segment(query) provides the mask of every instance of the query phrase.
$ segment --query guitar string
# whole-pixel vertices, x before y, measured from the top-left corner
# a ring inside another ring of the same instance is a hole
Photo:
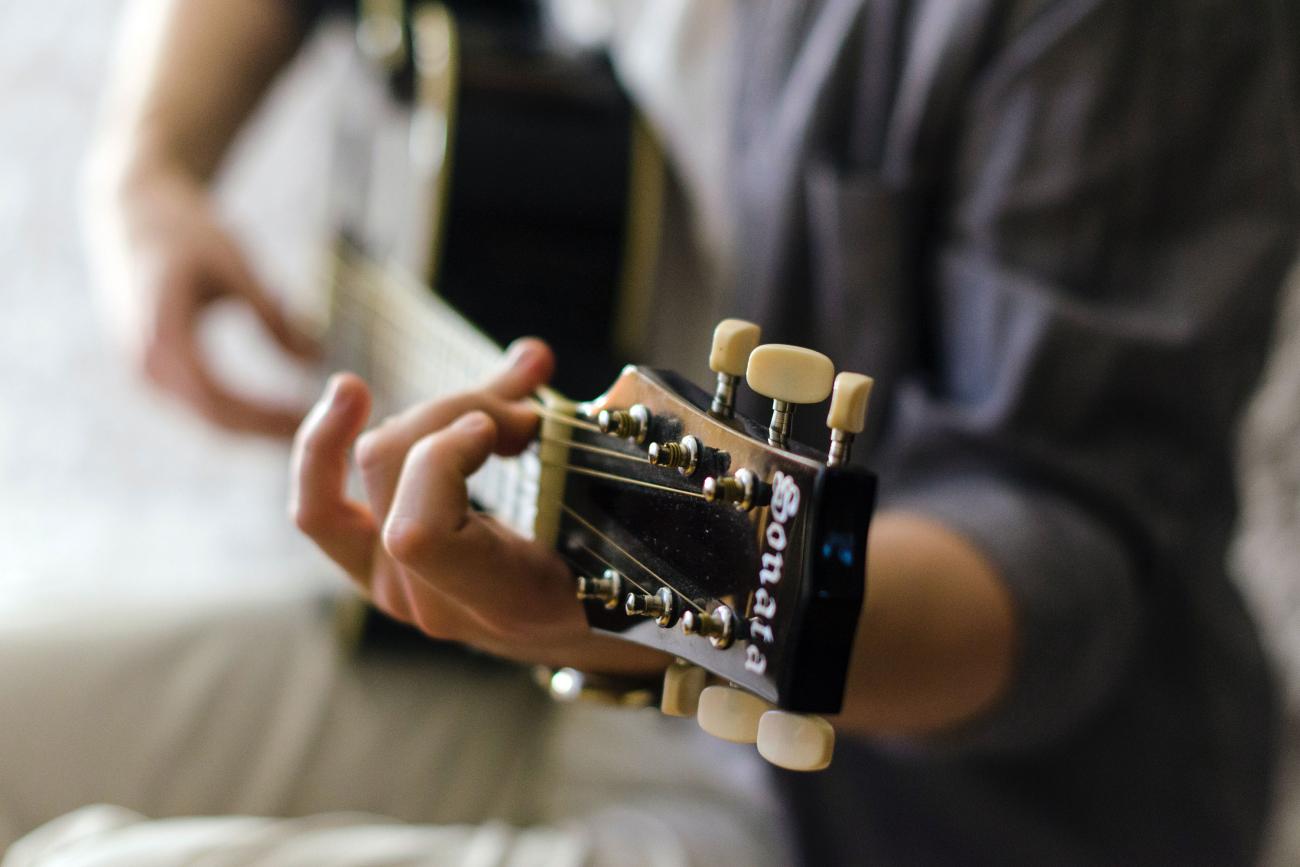
[[[581,546],[581,550],[608,568],[620,574],[622,578],[642,593],[646,595],[651,595],[648,589],[628,576],[613,563],[586,544]],[[586,571],[586,568],[570,555],[560,552],[562,557],[579,573]],[[477,514],[495,519],[499,517],[491,510],[477,510]]]
[[[541,442],[555,443],[563,446],[601,455],[635,462],[643,464],[648,463],[648,458],[643,455],[632,455],[614,450],[568,440],[545,437],[538,437]]]
[[[526,476],[517,458],[495,456],[497,460],[487,465],[486,470],[474,484],[478,491],[496,500],[496,511],[502,516],[518,512],[518,505],[522,502],[521,495],[526,485],[520,483]],[[393,353],[375,353],[373,357],[379,373],[399,390],[416,391],[408,374],[399,368]],[[426,359],[421,359],[420,367],[425,367],[432,376],[425,376],[426,381],[436,378],[443,378],[435,365],[428,363]]]
[[[412,399],[431,391],[442,394],[472,386],[476,377],[454,375],[465,367],[483,369],[500,364],[501,351],[489,343],[480,349],[436,319],[436,310],[408,293],[393,293],[391,283],[375,279],[342,261],[332,300],[332,308],[353,340],[344,341],[353,356],[370,357],[387,391]],[[530,474],[523,460],[499,457],[487,465],[472,486],[480,495],[494,500],[498,515],[509,513],[518,521],[519,506],[531,498],[525,494]],[[410,346],[416,339],[437,348],[433,353],[415,353]],[[413,309],[407,317],[394,313],[395,301]],[[411,325],[414,320],[423,320],[424,328]],[[384,339],[375,339],[380,330],[387,332]],[[425,387],[416,387],[417,378]],[[429,340],[430,335],[443,339]]]
[[[492,456],[496,459],[488,463],[475,484],[478,491],[487,493],[496,499],[496,511],[502,514],[517,513],[523,488],[527,486],[520,482],[528,476],[523,469],[520,459],[516,457]],[[387,379],[398,384],[398,390],[415,391],[390,357],[378,354],[375,359],[382,375]]]
[[[398,369],[398,354],[406,355],[408,362],[414,362],[435,375],[429,378],[446,379],[445,372],[449,366],[441,359],[434,365],[428,355],[413,358],[402,341],[376,341],[371,344],[389,348],[387,352],[376,353],[377,359],[389,379],[400,388],[405,384],[410,391],[408,376]],[[570,471],[609,481],[619,482],[702,499],[703,494],[646,482],[569,464],[562,467]],[[372,297],[358,297],[364,308],[396,333],[406,331],[408,326],[382,305],[375,303]],[[534,403],[531,408],[540,415],[562,424],[593,431],[600,430],[596,425],[561,414],[539,403]],[[640,457],[581,443],[567,442],[567,446],[624,460],[640,460]],[[506,473],[497,471],[489,481],[494,483],[500,500],[512,500],[516,492],[503,490],[507,485]],[[367,295],[375,295],[385,287],[360,280],[359,285]],[[445,358],[449,342],[439,342]],[[561,466],[548,462],[542,462],[552,466]],[[358,287],[358,282],[352,282],[351,286]],[[502,469],[517,470],[514,466]],[[391,351],[395,346],[399,352]]]
[[[635,485],[661,491],[702,499],[702,494],[668,486],[656,484],[571,464],[560,464],[552,462],[542,462],[547,465],[558,466],[578,474],[609,481]],[[480,489],[493,486],[499,502],[498,511],[514,511],[509,505],[518,497],[517,482],[507,477],[518,467],[502,467],[479,483]],[[549,442],[559,442],[567,446],[626,460],[642,460],[637,456],[631,456],[624,453],[572,441],[558,441],[551,438],[541,438]],[[391,356],[380,355],[377,359],[387,377],[400,381],[403,377],[398,372]],[[555,416],[560,421],[572,422],[577,420],[562,416]],[[533,405],[535,410],[547,412],[549,408]]]
[[[643,563],[567,505],[561,502],[560,507],[563,512],[581,524],[605,543],[642,569],[647,574],[654,578],[683,600],[687,604],[704,614],[704,609],[661,576]]]
[[[572,464],[547,461],[541,461],[543,466],[566,469],[571,472],[611,481],[638,486],[698,499],[705,499],[703,493],[656,484]]]
[[[400,384],[404,382],[409,383],[410,379],[399,372],[391,348],[396,346],[399,352],[407,356],[406,360],[434,373],[434,378],[448,379],[442,374],[448,367],[439,361],[435,363],[427,356],[413,356],[408,352],[401,352],[405,345],[399,342],[385,341],[378,344],[388,350],[378,352],[377,357],[384,363],[390,376]],[[602,432],[596,424],[557,412],[534,399],[530,403],[530,408],[540,416],[565,425],[596,433]],[[372,303],[364,305],[368,310],[384,320],[386,324],[395,331],[402,331],[405,327],[404,322],[393,317],[385,308]],[[446,349],[445,343],[440,348]]]
[[[387,380],[384,384],[406,391],[436,391],[444,394],[453,391],[455,386],[468,386],[473,383],[468,377],[460,378],[453,384],[448,373],[465,366],[486,366],[486,359],[471,359],[467,353],[456,351],[457,359],[452,359],[445,343],[440,343],[437,359],[426,355],[413,355],[401,340],[389,340],[382,341],[366,341],[374,348],[370,355]],[[381,310],[374,309],[372,318],[368,320],[354,311],[342,315],[363,327],[380,318],[395,334],[403,331],[397,321]],[[408,371],[412,367],[421,370],[425,381],[438,383],[433,388],[417,389]],[[364,350],[354,346],[350,347],[355,355],[365,355]],[[368,336],[372,336],[374,331],[366,329]],[[407,333],[403,339],[413,339]]]
[[[594,433],[601,433],[600,428],[595,424],[560,413],[533,400],[528,402],[529,408],[539,416],[566,426]],[[411,379],[390,353],[376,353],[376,359],[383,368],[383,374],[401,390],[414,392],[422,390],[413,386]],[[423,378],[429,380],[437,378],[448,379],[440,373],[443,367],[442,361],[434,362],[426,358],[414,358],[407,353],[406,363],[422,368],[428,375]],[[607,450],[608,454],[627,458],[625,454]],[[435,390],[445,392],[450,391],[450,387],[444,386]],[[466,385],[472,385],[469,380],[461,380]]]
[[[621,577],[644,595],[651,595],[649,591],[643,586],[625,575],[606,559],[601,557],[588,547],[584,545],[582,549],[610,569],[618,572]],[[567,554],[562,554],[562,556],[576,572],[582,573],[588,570],[573,557]]]
[[[428,356],[413,357],[399,341],[377,342],[389,348],[389,352],[376,354],[388,378],[400,388],[405,384],[410,391],[410,379],[399,370],[398,361],[391,349],[396,345],[400,354],[406,355],[408,361],[416,361],[420,367],[435,374],[433,378],[445,380],[448,367],[441,358],[436,366]],[[560,509],[584,526],[593,534],[671,591],[684,602],[702,613],[704,609],[665,579],[603,533],[569,506],[561,502]],[[582,474],[604,479],[702,499],[702,494],[641,481],[572,465],[557,464],[543,461],[543,465],[556,466]],[[369,298],[360,298],[363,309],[373,314],[394,332],[410,334],[403,322]],[[532,406],[539,415],[578,428],[599,432],[596,425],[560,414],[538,403]],[[623,453],[579,443],[565,442],[568,446],[625,459],[640,459]],[[370,294],[377,294],[382,287],[370,285],[370,281],[353,281],[352,286],[360,285]],[[610,568],[619,571],[611,562],[584,545],[582,549]],[[650,595],[646,588],[625,575],[625,579],[644,594]],[[448,355],[448,342],[440,344],[442,357]],[[335,304],[337,312],[344,313],[345,307]],[[489,514],[494,512],[500,515],[500,510],[490,510]]]
[[[611,569],[623,576],[627,581],[646,595],[650,595],[649,590],[628,577],[611,562],[593,549],[586,545],[582,545],[582,550]]]
[[[437,371],[439,379],[446,380],[445,372],[467,364],[483,367],[499,361],[502,352],[484,338],[485,346],[478,352],[470,348],[470,342],[439,323],[430,329],[414,330],[407,319],[397,316],[391,308],[391,304],[378,303],[376,299],[390,300],[397,297],[407,301],[417,300],[392,293],[390,285],[367,277],[362,273],[346,284],[354,290],[349,297],[364,311],[371,314],[371,321],[379,321],[395,334],[401,335],[405,340],[372,341],[372,345],[377,345],[385,350],[379,354],[391,362],[394,348],[412,362],[430,371]],[[423,354],[416,356],[406,350],[407,342],[422,338],[427,344],[430,330],[439,332],[443,339],[432,343],[437,349],[437,360]],[[415,306],[419,314],[434,314],[428,307]],[[457,355],[460,365],[448,364],[451,355]],[[431,316],[425,316],[426,325],[433,321]],[[467,377],[463,382],[471,384]]]
[[[373,314],[394,332],[406,332],[410,337],[410,330],[407,322],[393,315],[386,305],[376,303],[372,296],[387,297],[384,287],[371,285],[370,281],[364,281],[358,286],[362,291],[355,296],[365,310]],[[432,362],[428,355],[413,356],[408,352],[401,352],[407,347],[403,341],[378,341],[380,358],[387,362],[390,372],[397,373],[393,350],[395,346],[401,354],[406,355],[407,359],[432,372],[440,379],[445,379],[446,365]],[[594,424],[559,413],[533,399],[532,407],[538,414],[564,424],[599,433],[599,428]],[[439,355],[446,356],[449,341],[438,341]],[[400,382],[409,378],[399,375],[393,377]]]
[[[596,433],[601,433],[600,428],[595,424],[557,412],[536,402],[532,402],[530,406],[538,415],[561,424]]]
[[[539,415],[562,424],[589,431],[598,432],[599,428],[595,425],[557,412],[539,403],[531,403],[530,408]],[[393,353],[376,353],[376,359],[386,378],[401,384],[410,380],[399,371]],[[641,462],[642,458],[613,450],[571,441],[564,443],[570,447],[618,459]],[[666,491],[681,493],[690,496],[701,496],[695,493],[665,486],[653,486],[649,483],[644,483],[593,470],[586,470],[574,467],[577,471],[600,478],[612,480],[621,480]],[[419,366],[428,368],[441,366],[429,365],[427,359],[422,359]],[[397,325],[397,321],[385,316],[390,325]],[[379,344],[393,346],[392,342]],[[546,441],[556,441],[550,438],[542,438]]]

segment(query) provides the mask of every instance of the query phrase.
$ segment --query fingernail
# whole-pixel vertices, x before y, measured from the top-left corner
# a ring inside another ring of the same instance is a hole
[[[336,406],[345,406],[351,401],[351,394],[342,391],[342,385],[344,378],[343,373],[335,373],[329,379],[321,402],[327,405]]]
[[[512,342],[508,348],[505,361],[508,367],[517,367],[525,363],[536,352],[536,345],[530,338],[519,338]]]
[[[456,422],[457,426],[467,433],[479,433],[489,428],[492,424],[491,418],[485,413],[478,411],[474,411],[463,416]]]

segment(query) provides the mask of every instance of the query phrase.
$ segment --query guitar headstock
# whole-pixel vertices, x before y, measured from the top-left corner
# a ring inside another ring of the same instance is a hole
[[[555,545],[575,569],[578,590],[592,628],[668,653],[749,694],[706,695],[700,706],[701,725],[710,730],[709,713],[722,714],[715,735],[749,741],[760,714],[772,708],[803,714],[838,713],[865,585],[865,540],[875,501],[875,476],[846,465],[848,444],[861,427],[871,380],[853,373],[839,375],[831,408],[832,448],[829,456],[788,440],[788,423],[796,403],[820,403],[832,392],[833,367],[828,359],[809,350],[775,345],[757,347],[757,327],[729,319],[718,327],[711,363],[720,380],[712,395],[672,372],[629,366],[600,398],[575,407],[570,425],[551,425],[542,450],[543,465],[564,469]],[[754,390],[776,399],[770,426],[734,413],[734,396],[743,373]],[[710,705],[738,703],[753,719],[734,730],[735,708],[710,710]]]

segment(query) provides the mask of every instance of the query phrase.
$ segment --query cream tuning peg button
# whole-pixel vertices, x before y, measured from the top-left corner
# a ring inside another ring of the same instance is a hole
[[[754,323],[739,319],[724,319],[715,328],[709,362],[710,368],[716,373],[739,377],[746,374],[750,355],[757,345],[761,332],[760,327]]]
[[[741,319],[724,319],[716,326],[709,358],[709,368],[717,374],[717,382],[710,412],[715,417],[730,418],[734,415],[735,389],[738,379],[746,374],[750,354],[757,344],[761,333],[758,325]]]
[[[690,717],[696,714],[701,694],[705,688],[707,680],[707,671],[678,659],[665,670],[660,709],[664,714],[677,717]]]
[[[754,743],[758,736],[760,717],[773,707],[767,702],[735,687],[716,685],[705,688],[699,698],[697,720],[701,728],[706,732],[721,739],[738,743]]]
[[[831,394],[834,376],[834,365],[828,357],[816,351],[801,347],[782,344],[765,344],[754,349],[750,354],[746,371],[747,382],[756,392],[772,399],[794,404],[818,403]]]
[[[830,763],[834,748],[835,735],[832,726],[821,717],[778,710],[772,710],[763,714],[759,721],[757,735],[757,747],[760,754],[772,764],[792,771],[814,771],[826,768]]]
[[[769,444],[783,448],[787,446],[794,405],[819,403],[831,393],[835,367],[827,356],[806,348],[782,344],[766,344],[755,348],[749,357],[746,375],[747,382],[754,391],[773,400],[773,412],[769,430]]]
[[[868,404],[874,381],[870,376],[849,372],[841,372],[835,377],[827,423],[831,431],[831,441],[828,462],[828,466],[840,466],[848,463],[852,442],[856,434],[861,433],[865,426]]]

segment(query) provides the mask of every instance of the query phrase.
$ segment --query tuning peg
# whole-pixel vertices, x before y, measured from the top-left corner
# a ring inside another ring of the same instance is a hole
[[[662,627],[674,626],[679,612],[676,596],[668,587],[662,587],[654,594],[628,593],[625,600],[625,611],[627,615],[652,618]]]
[[[577,597],[582,600],[593,599],[602,601],[607,609],[615,609],[619,602],[624,600],[627,592],[625,580],[621,574],[612,569],[605,569],[601,578],[593,578],[586,576],[579,576],[577,580]]]
[[[758,751],[770,763],[789,770],[798,771],[813,771],[825,769],[829,764],[833,753],[835,737],[833,727],[822,717],[769,709],[759,720],[756,739]]]
[[[689,610],[683,613],[681,623],[683,632],[689,635],[698,635],[708,638],[715,648],[726,649],[734,642],[736,629],[736,618],[732,609],[726,605],[719,605],[711,612],[700,612]]]
[[[849,372],[841,372],[835,377],[829,412],[827,418],[827,425],[831,430],[830,448],[827,462],[830,467],[848,464],[853,438],[864,429],[869,399],[874,383],[871,377],[861,374]]]
[[[709,412],[716,417],[727,419],[734,416],[735,390],[738,379],[746,373],[749,356],[757,344],[761,333],[759,326],[748,321],[737,319],[724,319],[716,326],[708,365],[717,375],[717,384]]]
[[[630,440],[639,445],[644,442],[648,434],[651,418],[649,410],[643,404],[636,404],[625,410],[601,410],[597,416],[597,425],[601,433]]]
[[[770,493],[766,484],[759,480],[754,472],[747,468],[741,467],[731,476],[707,477],[702,484],[702,493],[707,503],[729,503],[740,511],[748,511],[756,506],[765,505]]]
[[[696,715],[701,694],[705,688],[708,673],[703,669],[679,659],[670,665],[665,672],[660,708],[664,714],[677,717],[691,717]]]
[[[753,743],[757,740],[760,720],[763,714],[774,708],[768,702],[736,687],[717,685],[704,688],[699,698],[697,720],[701,728],[706,732],[721,739],[738,743]]]
[[[806,348],[782,344],[765,344],[754,349],[749,357],[746,375],[749,386],[756,392],[773,400],[773,412],[769,428],[769,443],[780,448],[787,447],[791,422],[795,405],[819,403],[831,393],[835,365],[825,355]]]
[[[676,468],[685,476],[692,476],[698,467],[699,461],[703,451],[703,446],[695,436],[687,435],[678,442],[653,443],[648,447],[647,456],[650,463],[656,467]]]

